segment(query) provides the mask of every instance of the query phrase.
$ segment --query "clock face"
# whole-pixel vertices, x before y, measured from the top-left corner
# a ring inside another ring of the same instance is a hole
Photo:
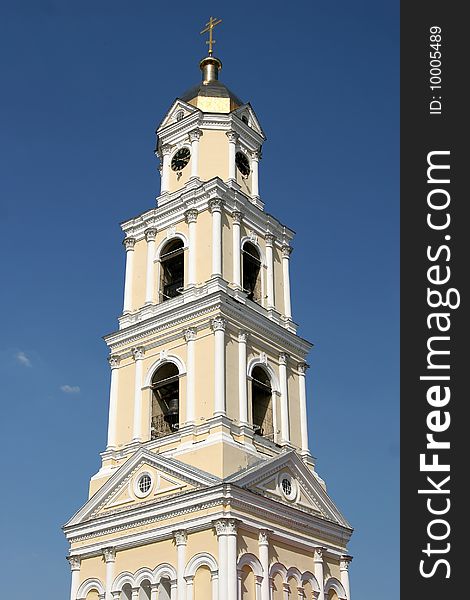
[[[242,176],[246,178],[249,176],[250,172],[250,166],[249,161],[245,154],[240,151],[236,153],[235,160],[236,165]]]
[[[177,172],[182,170],[189,162],[191,154],[189,148],[184,147],[177,151],[174,155],[171,162],[171,166],[172,170]]]

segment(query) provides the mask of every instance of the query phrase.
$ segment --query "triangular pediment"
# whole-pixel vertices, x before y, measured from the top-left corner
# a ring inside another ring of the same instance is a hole
[[[169,110],[160,124],[157,128],[157,133],[162,129],[183,119],[189,115],[197,112],[201,112],[199,109],[183,101],[184,100],[177,99],[170,108]]]
[[[242,117],[245,117],[248,122],[248,126],[252,128],[256,132],[266,140],[266,137],[257,117],[255,112],[252,107],[250,103],[241,106],[232,112],[243,120]]]
[[[213,485],[219,482],[218,478],[174,459],[162,457],[144,449],[140,449],[119,468],[110,478],[71,519],[66,525],[76,525],[90,519],[99,517],[145,504],[154,503],[172,496]]]
[[[346,527],[351,527],[345,518],[328,495],[320,478],[308,468],[294,451],[290,451],[267,461],[258,464],[245,472],[234,475],[229,482],[275,501],[326,519]]]

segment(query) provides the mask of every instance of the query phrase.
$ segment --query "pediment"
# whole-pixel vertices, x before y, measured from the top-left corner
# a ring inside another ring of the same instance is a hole
[[[241,120],[244,116],[248,121],[248,126],[252,128],[256,132],[266,140],[266,137],[257,117],[255,112],[249,103],[246,104],[241,106],[234,110],[233,114],[237,115]]]
[[[110,478],[74,516],[66,525],[75,525],[91,519],[122,511],[142,505],[165,500],[175,495],[216,484],[220,479],[174,459],[164,458],[141,448],[119,468]]]
[[[179,121],[183,119],[189,115],[200,111],[199,109],[183,101],[184,100],[177,99],[172,105],[157,129],[157,133],[162,129]]]
[[[235,475],[230,482],[277,502],[329,520],[346,527],[351,527],[345,518],[328,495],[320,478],[305,465],[295,452],[291,451],[257,465],[242,474]]]

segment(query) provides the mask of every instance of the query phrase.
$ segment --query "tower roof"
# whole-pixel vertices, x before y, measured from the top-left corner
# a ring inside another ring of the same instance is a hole
[[[229,113],[245,103],[223,83],[219,81],[218,74],[222,67],[222,62],[217,58],[212,56],[208,56],[200,61],[200,68],[202,72],[202,81],[183,93],[179,98],[187,103],[195,106],[205,112],[212,112]]]

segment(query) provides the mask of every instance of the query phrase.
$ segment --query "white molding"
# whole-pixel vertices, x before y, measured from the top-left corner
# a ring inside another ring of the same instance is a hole
[[[171,363],[176,365],[178,369],[180,377],[186,374],[186,367],[182,359],[176,355],[172,354],[168,354],[164,357],[159,357],[149,368],[144,378],[143,388],[150,386],[152,382],[152,378],[156,371],[163,365],[167,363]]]
[[[324,587],[325,598],[329,597],[328,596],[328,592],[332,589],[337,593],[339,600],[347,600],[347,596],[344,587],[338,579],[334,577],[330,577],[330,578],[326,580]]]
[[[93,590],[97,590],[100,595],[105,593],[104,587],[101,581],[97,578],[88,578],[81,584],[77,592],[76,596],[77,600],[85,600],[88,593]]]
[[[185,568],[184,577],[194,577],[196,572],[199,567],[204,566],[208,566],[211,572],[218,572],[218,564],[216,560],[210,553],[206,552],[202,552],[195,555],[190,559]]]
[[[161,252],[163,248],[173,240],[176,239],[180,239],[183,243],[183,251],[188,250],[189,244],[187,237],[183,233],[175,231],[168,237],[166,237],[160,242],[155,251],[154,258],[154,262],[160,261]]]
[[[247,372],[246,370],[247,377],[252,377],[252,372],[255,367],[259,366],[265,370],[268,374],[271,380],[272,390],[274,393],[279,394],[280,392],[280,388],[279,379],[276,372],[272,366],[268,363],[262,361],[259,356],[257,356],[250,359],[247,364]]]
[[[254,554],[250,553],[244,553],[239,557],[237,564],[237,570],[241,570],[246,565],[250,567],[253,572],[255,576],[263,577],[263,569],[260,561]]]

